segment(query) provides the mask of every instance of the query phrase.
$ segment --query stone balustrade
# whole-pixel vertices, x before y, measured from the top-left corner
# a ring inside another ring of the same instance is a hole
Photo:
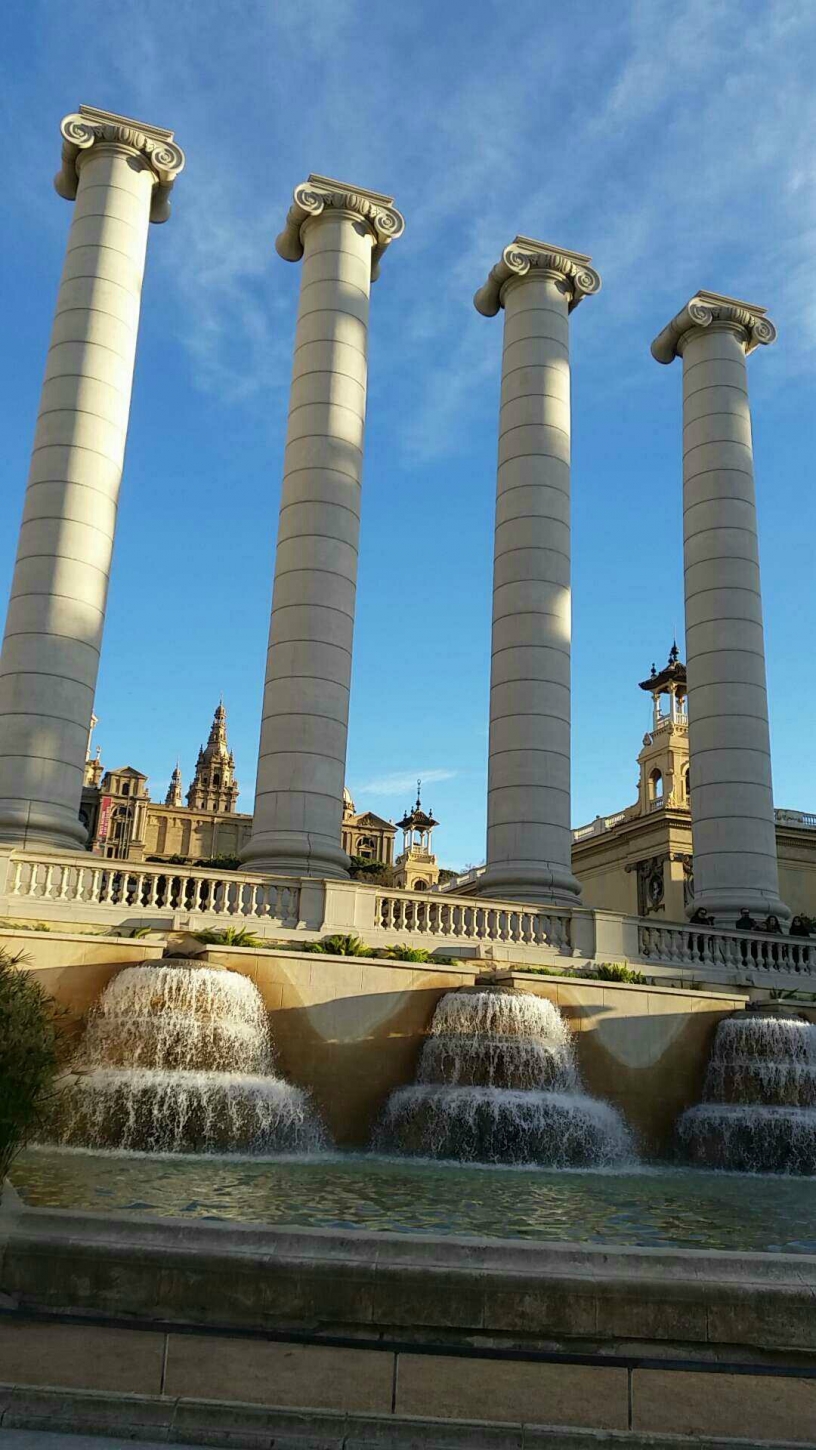
[[[441,896],[409,891],[377,892],[376,925],[387,931],[439,938],[455,942],[491,942],[543,947],[560,952],[571,953],[571,912],[567,909],[554,909],[486,901],[478,898]]]
[[[709,969],[719,972],[780,974],[811,977],[816,982],[816,940],[688,925],[657,924],[643,920],[638,927],[639,958],[645,963]]]
[[[284,927],[299,925],[300,885],[293,879],[175,867],[169,864],[118,862],[84,854],[76,856],[57,856],[51,852],[17,851],[9,861],[5,895],[8,913],[30,917],[32,910],[41,918],[73,916],[80,920],[142,917],[155,919],[169,918],[172,923],[184,915],[263,921]]]
[[[660,985],[695,980],[719,987],[816,989],[816,939],[696,926],[590,909],[495,901],[479,897],[380,888],[371,884],[121,861],[89,855],[7,849],[0,853],[0,925],[41,922],[65,930],[93,927],[124,936],[144,925],[159,931],[200,930],[207,927],[244,926],[259,938],[283,943],[316,940],[331,934],[354,934],[376,949],[404,945],[518,969],[543,965],[561,972],[568,957],[579,967],[612,962],[629,962]]]

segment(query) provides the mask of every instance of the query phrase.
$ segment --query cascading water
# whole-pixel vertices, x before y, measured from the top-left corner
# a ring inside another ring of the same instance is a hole
[[[620,1114],[609,1105],[583,1094],[574,1061],[570,1032],[564,1020],[548,1000],[510,989],[478,988],[449,992],[438,1003],[420,1059],[416,1085],[397,1090],[389,1100],[373,1141],[376,1150],[434,1158],[493,1163],[536,1163],[554,1167],[612,1165],[634,1156],[633,1142]]]
[[[325,1133],[305,1093],[275,1075],[271,1038],[262,998],[253,983],[239,973],[178,961],[125,968],[111,981],[90,1016],[87,1029],[57,1102],[51,1134],[61,1143],[96,1148],[174,1152],[254,1152],[307,1151],[325,1146]]]
[[[704,1088],[704,1101],[682,1114],[676,1131],[682,1155],[700,1166],[741,1171],[816,1174],[816,1025],[792,1013],[788,1018],[749,1009],[718,1024]]]

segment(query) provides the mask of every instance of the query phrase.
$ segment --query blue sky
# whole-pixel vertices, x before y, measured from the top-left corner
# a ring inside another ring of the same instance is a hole
[[[348,780],[357,803],[396,818],[423,774],[443,861],[456,866],[483,859],[492,548],[501,320],[478,317],[471,296],[516,232],[591,253],[605,287],[573,316],[574,665],[573,806],[575,824],[631,803],[649,701],[635,686],[682,632],[680,365],[661,369],[648,355],[651,338],[699,286],[765,304],[781,336],[749,361],[754,419],[776,802],[785,807],[816,808],[816,771],[807,746],[816,700],[811,660],[816,623],[813,368],[816,345],[816,166],[814,162],[816,11],[811,0],[580,0],[554,9],[524,0],[378,5],[366,0],[140,0],[139,6],[6,0],[3,18],[4,204],[0,218],[0,379],[5,415],[0,473],[0,596],[7,596],[48,336],[71,209],[53,193],[61,117],[83,101],[173,128],[188,157],[168,225],[151,229],[134,400],[97,707],[104,762],[139,766],[162,796],[178,753],[186,781],[222,690],[246,809],[251,808],[299,271],[273,253],[293,187],[312,170],[392,193],[408,224],[373,289],[367,446]]]

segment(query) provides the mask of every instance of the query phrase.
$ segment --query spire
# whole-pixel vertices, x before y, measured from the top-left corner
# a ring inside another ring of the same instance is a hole
[[[235,761],[227,741],[227,717],[222,695],[215,711],[206,746],[199,750],[194,777],[187,795],[187,802],[190,808],[218,813],[230,813],[235,810],[239,789],[234,777]]]
[[[170,783],[166,797],[165,804],[169,806],[181,807],[183,805],[182,788],[182,780],[179,761],[177,760],[176,765],[171,777]]]

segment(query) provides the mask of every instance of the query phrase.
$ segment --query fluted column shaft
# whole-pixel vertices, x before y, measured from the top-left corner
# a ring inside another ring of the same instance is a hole
[[[779,896],[750,410],[745,352],[776,337],[762,310],[711,294],[699,294],[652,347],[661,362],[679,353],[683,360],[683,465],[685,596],[691,802],[694,870],[693,912],[703,907],[718,923],[732,924],[744,909],[761,918],[771,913],[783,920],[790,915]]]
[[[342,798],[344,789],[356,590],[367,378],[367,333],[372,266],[382,245],[377,208],[396,219],[390,235],[398,235],[403,220],[390,209],[390,197],[331,190],[336,184],[312,178],[295,193],[295,206],[277,248],[287,259],[303,258],[279,523],[253,827],[242,858],[255,869],[332,877],[345,876],[349,860],[341,845]],[[355,203],[375,196],[374,212]]]
[[[581,889],[571,870],[570,765],[570,655],[571,633],[569,312],[584,293],[597,290],[601,282],[581,254],[566,253],[518,238],[476,297],[477,308],[489,315],[503,305],[505,311],[495,530],[488,782],[487,863],[479,888],[484,894],[569,905],[577,900]]]
[[[63,122],[64,164],[56,185],[63,195],[76,198],[46,367],[0,663],[0,841],[47,849],[80,849],[88,835],[78,818],[87,745],[96,684],[130,405],[148,226],[157,188],[184,163],[170,132],[134,132],[133,123],[87,109]],[[105,117],[104,124],[93,125],[87,117]]]

